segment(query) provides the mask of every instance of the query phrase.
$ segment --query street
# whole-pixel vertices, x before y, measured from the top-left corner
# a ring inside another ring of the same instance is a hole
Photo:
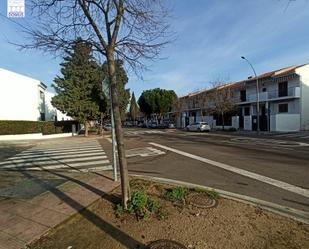
[[[139,157],[129,158],[129,169],[132,174],[148,175],[194,183],[249,196],[300,210],[309,211],[309,200],[308,196],[309,182],[309,140],[295,141],[290,136],[286,139],[271,138],[258,138],[212,133],[199,133],[168,130],[158,130],[130,129],[125,132],[128,148],[151,146],[166,153],[150,157]],[[223,164],[229,168],[219,167]]]
[[[188,132],[177,130],[143,129],[125,129],[126,147],[130,174],[152,176],[177,180],[209,187],[251,197],[304,211],[309,212],[309,163],[309,139],[300,138],[297,134],[295,140],[289,135],[285,138],[281,136],[248,136],[232,133],[222,133],[212,132],[208,133]],[[8,145],[16,150],[1,150],[2,155],[0,176],[1,184],[0,194],[2,199],[11,198],[29,198],[49,190],[46,186],[38,185],[34,179],[40,179],[52,186],[57,186],[67,182],[69,178],[84,179],[103,170],[111,170],[111,146],[110,139],[95,137],[89,138],[75,137],[77,138],[56,139],[39,143],[21,142],[19,146]]]

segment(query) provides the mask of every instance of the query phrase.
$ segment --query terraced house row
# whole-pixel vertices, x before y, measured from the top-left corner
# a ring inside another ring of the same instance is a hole
[[[226,127],[232,127],[236,129],[253,130],[257,130],[257,90],[256,83],[258,78],[259,108],[259,114],[260,130],[265,131],[296,131],[309,130],[309,64],[293,66],[269,72],[237,82],[229,83],[219,88],[224,90],[228,89],[230,90],[234,105],[234,109],[224,114],[224,122]],[[177,127],[184,127],[189,124],[202,121],[208,122],[214,128],[222,128],[223,123],[220,115],[213,111],[214,104],[211,96],[219,87],[214,88],[191,93],[180,98],[178,106],[173,113],[178,113],[177,118]]]

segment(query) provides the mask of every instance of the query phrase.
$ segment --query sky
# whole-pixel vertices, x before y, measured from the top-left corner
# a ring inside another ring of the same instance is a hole
[[[251,68],[239,57],[244,56],[251,61],[258,74],[293,65],[298,65],[309,63],[309,0],[284,0],[168,0],[173,7],[171,14],[171,30],[175,33],[176,39],[164,49],[160,55],[161,59],[148,64],[149,70],[143,73],[143,80],[135,76],[132,72],[128,72],[129,80],[128,87],[134,92],[137,97],[145,90],[157,87],[174,90],[179,97],[188,93],[209,87],[211,83],[218,80],[231,82],[245,79],[253,74]],[[17,32],[19,26],[1,15],[6,15],[6,0],[0,0],[0,67],[40,80],[50,87],[55,76],[59,74],[61,59],[36,50],[22,51],[8,42],[25,42],[24,34]],[[12,20],[27,26],[27,11],[26,18]]]

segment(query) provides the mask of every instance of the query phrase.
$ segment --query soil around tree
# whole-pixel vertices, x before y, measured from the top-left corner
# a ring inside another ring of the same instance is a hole
[[[309,225],[304,224],[252,206],[223,198],[218,198],[218,204],[212,208],[198,208],[188,203],[172,202],[161,198],[162,192],[168,186],[141,180],[136,180],[130,183],[133,191],[142,191],[159,200],[164,205],[168,214],[166,219],[160,219],[152,217],[138,221],[135,217],[126,213],[119,218],[114,214],[115,203],[119,201],[119,189],[108,195],[103,197],[84,210],[53,229],[43,237],[29,245],[29,249],[68,249],[71,245],[71,249],[122,249],[126,248],[133,249],[144,249],[151,242],[164,239],[178,242],[189,249],[264,249],[309,249]]]

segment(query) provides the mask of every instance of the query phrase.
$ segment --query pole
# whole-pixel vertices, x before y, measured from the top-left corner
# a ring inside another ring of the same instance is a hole
[[[256,105],[257,103],[257,133],[259,136],[260,130],[260,113],[259,98],[259,84],[258,79],[255,73],[256,81],[256,90],[257,98],[256,103],[257,101]]]
[[[249,64],[253,71],[256,79],[256,97],[257,113],[257,133],[259,136],[260,130],[260,117],[259,113],[260,115],[259,100],[259,83],[257,75],[255,70],[252,64],[243,56],[241,58],[247,61],[248,65]]]
[[[114,115],[112,106],[112,102],[111,104],[111,118],[112,134],[112,144],[113,162],[114,179],[114,181],[116,181],[118,180],[117,169],[117,156],[116,154],[117,146],[115,132],[115,126]]]
[[[111,123],[112,141],[112,159],[113,171],[114,181],[118,181],[117,166],[117,154],[116,156],[117,151],[117,147],[115,131],[115,126],[114,115],[113,110],[112,101],[110,101],[111,104]],[[111,100],[111,92],[109,83],[108,85],[108,91],[105,87],[104,89],[104,80],[102,83],[102,88],[104,93],[105,91],[105,94],[110,96],[110,100]]]

